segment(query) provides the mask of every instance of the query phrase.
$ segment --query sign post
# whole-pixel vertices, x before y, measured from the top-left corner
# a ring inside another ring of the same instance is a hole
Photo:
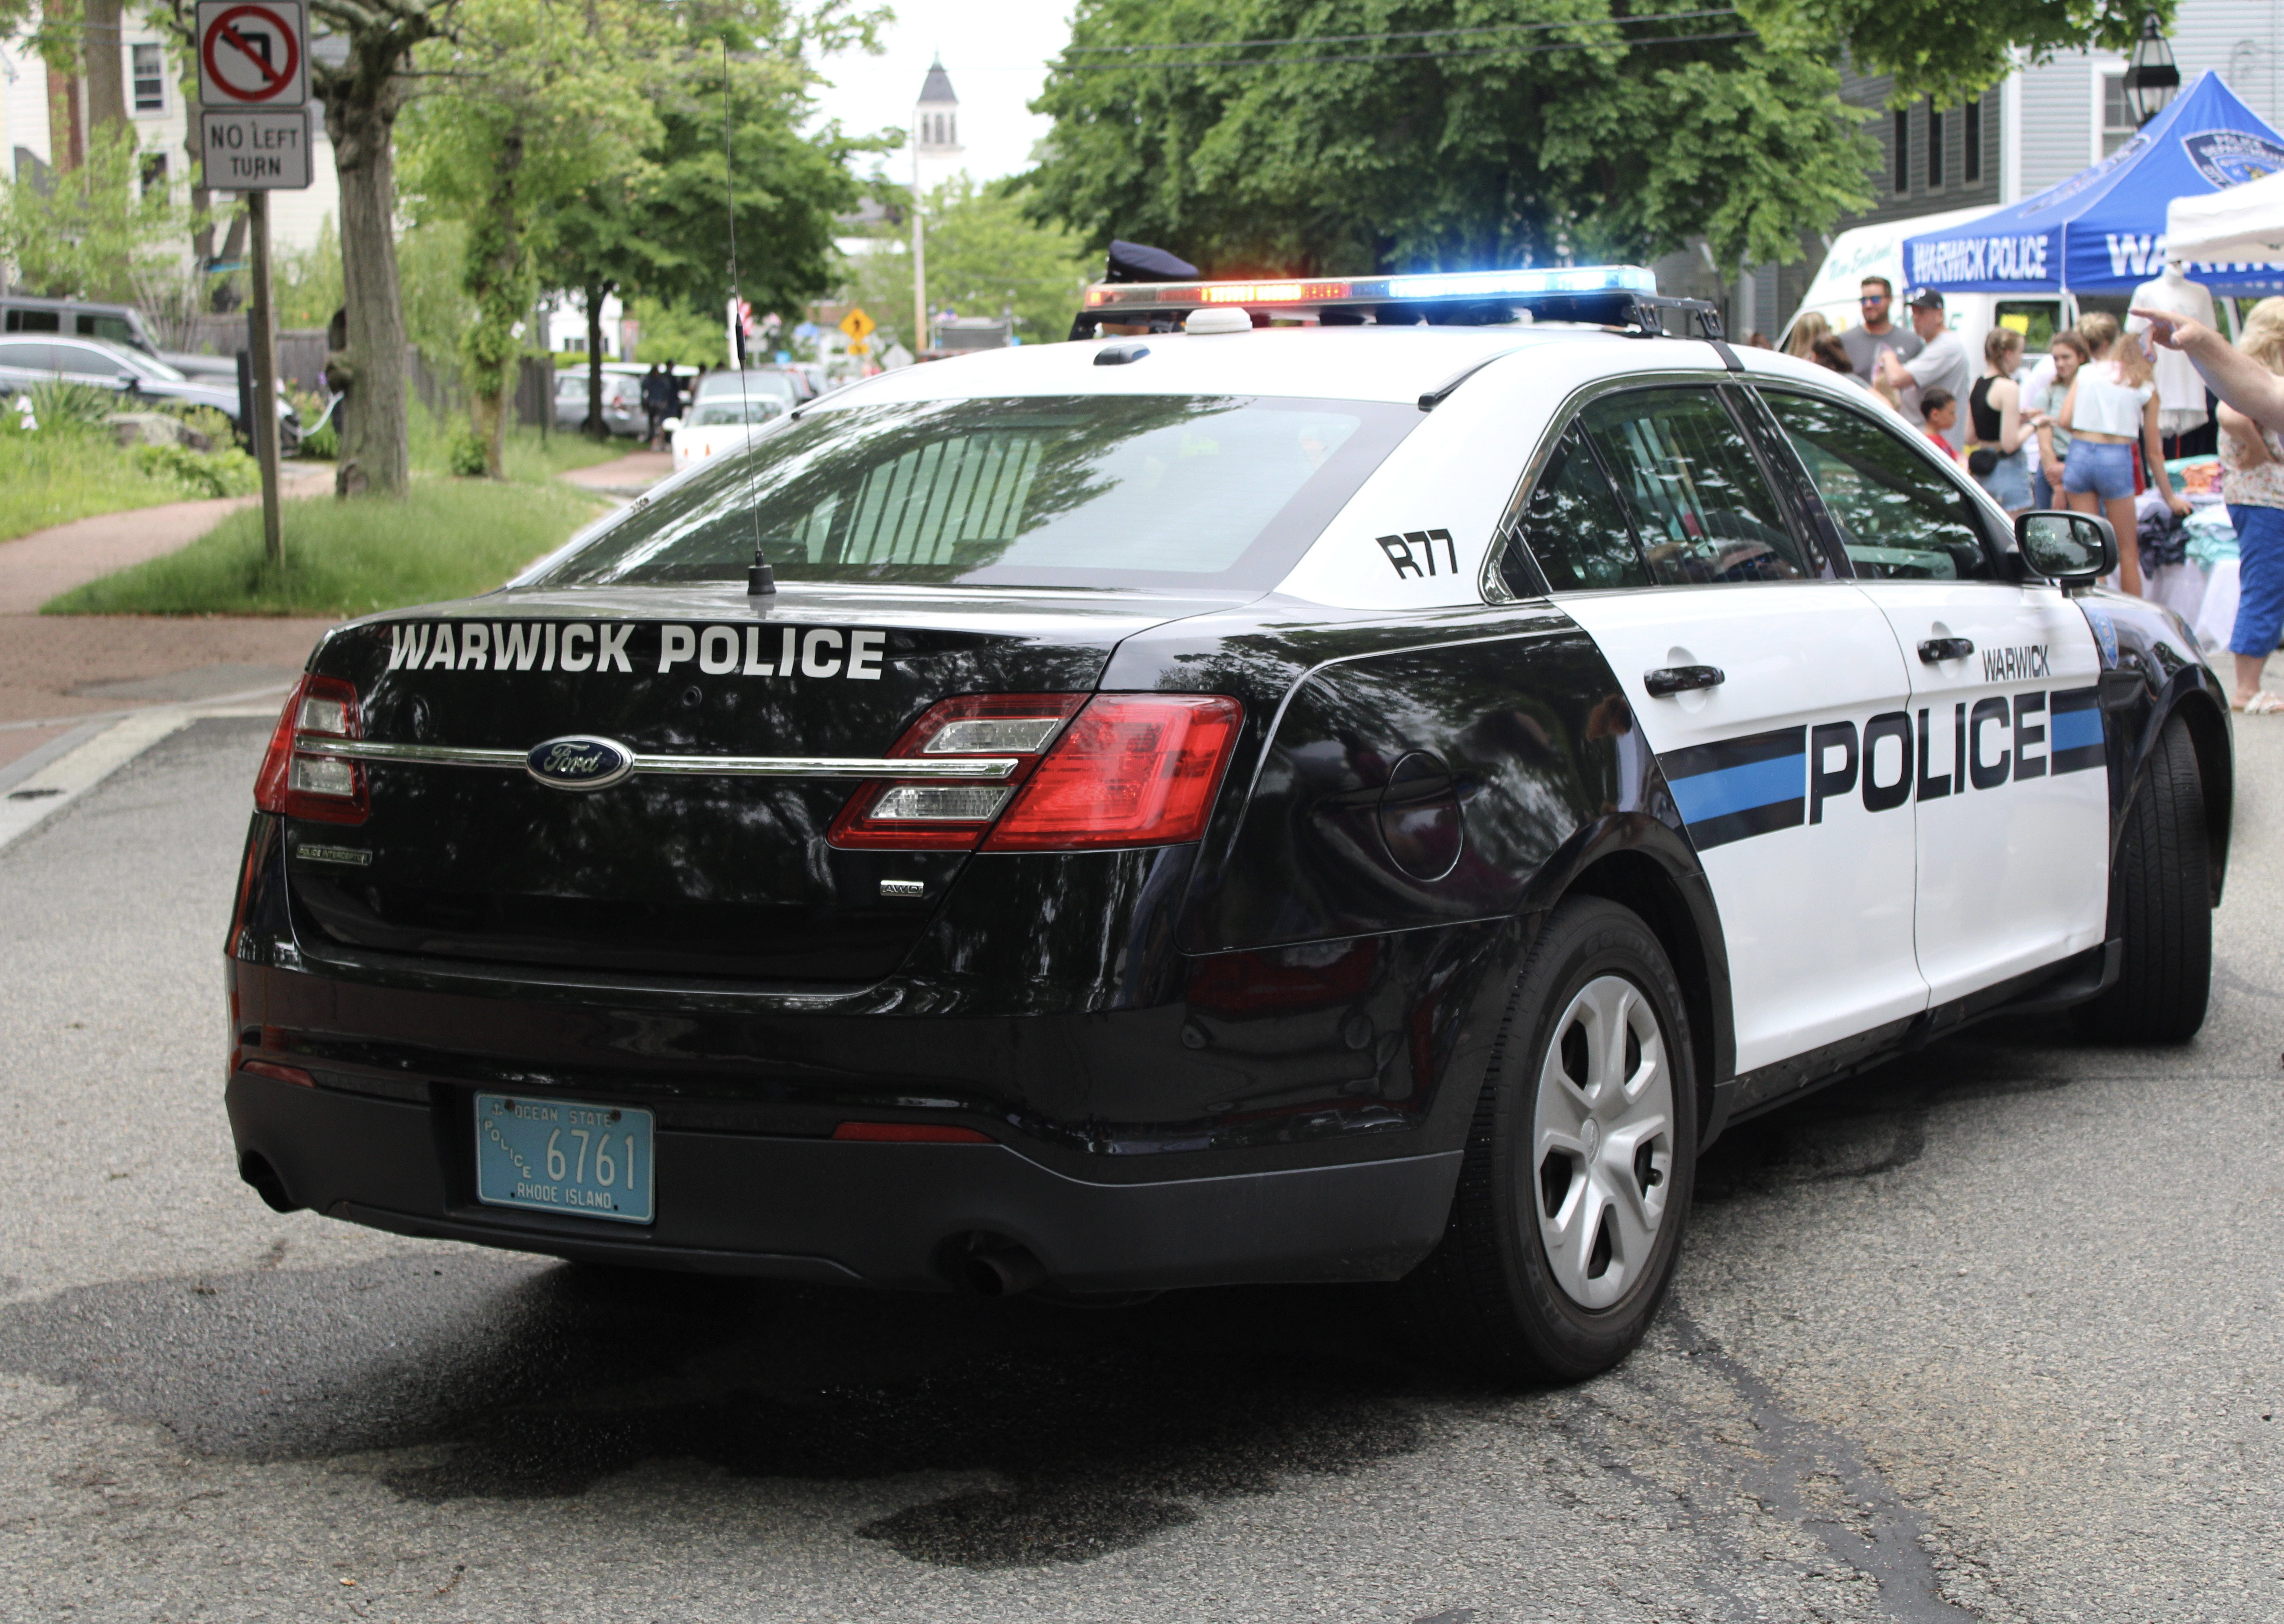
[[[203,176],[208,190],[243,192],[248,211],[252,290],[248,333],[253,384],[245,427],[260,467],[266,558],[274,566],[284,564],[278,462],[278,375],[268,198],[269,191],[305,189],[311,184],[311,136],[308,91],[306,13],[303,0],[199,0],[196,20]]]

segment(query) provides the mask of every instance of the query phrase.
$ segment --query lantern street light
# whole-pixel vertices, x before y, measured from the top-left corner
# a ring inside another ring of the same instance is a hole
[[[2155,12],[2146,13],[2139,38],[2135,43],[2123,82],[2124,92],[2139,125],[2145,126],[2163,110],[2179,89],[2180,76]]]

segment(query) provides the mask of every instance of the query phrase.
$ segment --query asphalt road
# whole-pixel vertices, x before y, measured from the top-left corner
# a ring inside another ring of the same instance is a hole
[[[2283,1067],[2283,722],[2241,722],[2241,799],[2212,1018],[2195,1045],[2162,1053],[2085,1047],[2061,1025],[1976,1031],[1733,1134],[1710,1154],[1675,1299],[1646,1347],[1613,1375],[1568,1390],[1502,1392],[1443,1377],[1408,1354],[1373,1291],[1213,1292],[1109,1313],[636,1280],[270,1214],[234,1177],[221,1099],[220,936],[265,722],[208,721],[164,741],[0,855],[0,1618],[40,1619],[1436,1620],[2271,1619],[2284,1615]]]

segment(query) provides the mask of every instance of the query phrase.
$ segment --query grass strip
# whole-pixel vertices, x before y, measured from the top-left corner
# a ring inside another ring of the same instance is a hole
[[[264,558],[259,508],[241,509],[190,545],[69,590],[43,606],[44,613],[192,615],[359,615],[406,605],[461,597],[492,589],[559,543],[603,510],[583,493],[558,485],[421,479],[401,503],[365,497],[341,503],[327,497],[290,501],[284,507],[285,564],[275,569]]]
[[[207,493],[188,489],[178,480],[146,470],[105,436],[91,434],[0,434],[0,542],[95,515],[188,500]]]

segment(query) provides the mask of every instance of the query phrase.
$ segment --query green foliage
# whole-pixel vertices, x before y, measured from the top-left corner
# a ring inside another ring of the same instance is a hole
[[[205,454],[177,443],[137,445],[129,450],[134,464],[149,477],[171,480],[188,492],[199,496],[221,497],[250,495],[259,489],[259,470],[254,459],[231,443]]]
[[[0,255],[12,266],[14,285],[49,296],[131,298],[137,277],[172,261],[188,225],[187,212],[176,205],[168,186],[143,192],[137,133],[131,129],[107,127],[95,130],[87,143],[86,161],[75,170],[47,172],[48,191],[28,182],[0,182]]]
[[[1871,0],[1742,0],[1740,10],[1772,50],[1834,60],[1844,48],[1863,74],[1894,75],[1890,105],[1900,106],[1929,97],[1939,105],[1955,105],[1998,82],[2013,69],[2009,53],[2018,51],[2030,61],[2044,61],[2057,52],[2090,49],[2128,53],[2144,17],[2154,12],[2169,30],[2177,7],[2174,0],[1974,0],[1974,4],[1881,4]]]
[[[445,365],[458,354],[460,336],[474,320],[474,305],[461,285],[467,242],[465,225],[454,219],[422,219],[403,230],[396,242],[406,336],[434,364]]]
[[[1393,37],[1376,0],[1081,0],[1067,62],[1104,62],[1079,48],[1291,36],[1365,35],[1353,43],[1149,53],[1143,65],[1056,73],[1035,108],[1056,118],[1045,160],[1031,173],[1033,215],[1071,222],[1098,247],[1114,235],[1162,244],[1214,274],[1327,274],[1547,263],[1564,257],[1647,260],[1703,233],[1722,263],[1796,257],[1801,234],[1869,201],[1866,172],[1875,154],[1825,54],[1732,38],[1653,44],[1650,40],[1735,34],[1729,19],[1616,27],[1611,0],[1557,0],[1551,5],[1428,0],[1403,12],[1403,28],[1481,29],[1512,21],[1533,31],[1466,36],[1466,51]]]
[[[100,427],[110,415],[122,410],[120,394],[94,386],[51,379],[33,385],[20,398],[28,398],[34,420],[43,429],[66,431],[75,427],[90,430]]]
[[[726,323],[723,308],[718,305],[711,309],[674,306],[654,298],[637,297],[629,301],[628,311],[639,324],[635,359],[646,363],[662,362],[682,366],[709,365],[726,358]]]
[[[212,406],[178,402],[157,402],[152,403],[153,408],[182,421],[194,432],[204,436],[211,448],[217,450],[236,446],[238,438],[236,426],[225,413]],[[314,415],[304,407],[305,420],[314,420]]]
[[[305,251],[273,251],[272,289],[278,324],[281,329],[324,329],[345,301],[341,247],[332,215],[325,216],[312,246]]]
[[[185,492],[176,480],[148,474],[107,436],[82,426],[27,433],[20,429],[19,418],[12,411],[0,415],[0,542],[86,517],[184,500]]]
[[[485,441],[472,429],[464,427],[458,431],[450,441],[446,456],[446,465],[449,472],[457,477],[483,477],[490,472],[489,449]]]
[[[962,316],[997,316],[1012,305],[1016,319],[1015,332],[1027,344],[1061,340],[1067,334],[1084,284],[1099,263],[1074,232],[1035,223],[1028,215],[1022,190],[1006,185],[980,186],[963,173],[943,182],[928,196],[924,211],[928,301],[933,311],[950,309]],[[873,251],[849,261],[846,296],[901,339],[909,326],[913,302],[909,224],[880,227]]]
[[[487,591],[552,549],[598,511],[589,499],[559,485],[418,480],[403,501],[309,499],[284,505],[285,565],[281,570],[266,562],[258,509],[241,510],[187,547],[75,589],[43,606],[51,613],[248,614],[356,614]]]

